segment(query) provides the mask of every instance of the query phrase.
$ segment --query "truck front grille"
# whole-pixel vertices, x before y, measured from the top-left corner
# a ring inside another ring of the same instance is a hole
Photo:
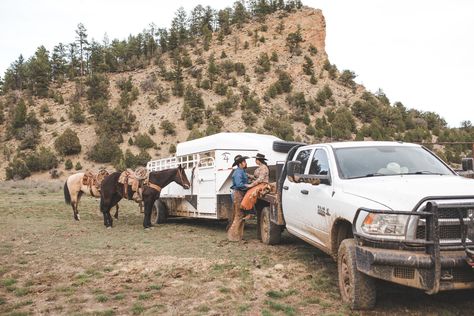
[[[461,228],[460,224],[455,224],[453,225],[446,225],[440,226],[440,239],[444,239],[451,240],[461,239]],[[424,225],[419,225],[417,228],[416,234],[416,238],[419,239],[426,239],[426,226]]]
[[[468,220],[468,209],[459,207],[459,208],[454,207],[452,208],[440,208],[439,210],[438,217],[440,240],[460,240],[462,237],[461,227],[459,219],[459,214],[461,213],[466,224]],[[416,231],[416,239],[426,239],[426,223],[424,219],[420,219],[417,226]]]

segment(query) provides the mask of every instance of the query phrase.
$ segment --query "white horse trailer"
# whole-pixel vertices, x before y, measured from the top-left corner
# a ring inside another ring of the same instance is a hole
[[[156,171],[175,168],[181,163],[191,184],[190,189],[185,189],[173,182],[161,191],[160,199],[155,202],[154,209],[157,213],[157,223],[165,222],[168,216],[174,216],[219,219],[228,219],[232,213],[231,193],[232,177],[234,157],[239,154],[253,158],[258,153],[264,154],[268,160],[267,162],[270,169],[270,179],[275,181],[277,162],[284,162],[286,158],[286,152],[291,143],[286,143],[274,136],[249,133],[221,133],[177,144],[176,156],[148,162],[147,167],[148,171]],[[252,174],[256,167],[255,158],[247,159],[248,168],[247,172]]]

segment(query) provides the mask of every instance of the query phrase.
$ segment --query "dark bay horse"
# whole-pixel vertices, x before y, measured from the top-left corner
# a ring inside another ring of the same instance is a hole
[[[180,164],[177,168],[150,172],[148,178],[149,185],[144,186],[142,197],[144,205],[144,219],[143,224],[144,228],[152,227],[151,218],[152,209],[155,202],[160,196],[161,189],[165,187],[172,182],[175,182],[186,189],[190,189],[190,184],[184,171],[184,169]],[[123,198],[130,200],[132,200],[133,194],[130,184],[127,191],[129,196],[124,196],[124,185],[118,181],[121,174],[121,172],[114,172],[104,179],[101,185],[101,195],[100,208],[104,217],[104,224],[107,228],[112,227],[113,220],[110,214],[110,209],[118,203]]]

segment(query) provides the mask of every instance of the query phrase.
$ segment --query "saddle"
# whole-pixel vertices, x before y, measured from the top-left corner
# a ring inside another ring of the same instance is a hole
[[[148,174],[146,168],[142,167],[138,167],[135,171],[128,169],[122,172],[120,175],[118,182],[124,185],[124,197],[128,197],[129,184],[133,193],[132,199],[138,202],[142,202],[142,195],[144,183],[147,178],[148,178]]]
[[[89,187],[89,188],[91,195],[93,195],[92,190],[93,185],[99,192],[100,190],[100,186],[105,177],[109,175],[109,174],[105,169],[101,169],[96,175],[92,171],[88,170],[84,173],[82,180],[82,185]]]

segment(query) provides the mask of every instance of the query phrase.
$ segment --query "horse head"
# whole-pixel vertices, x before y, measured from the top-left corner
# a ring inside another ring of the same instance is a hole
[[[190,187],[191,186],[189,181],[185,172],[185,168],[181,166],[181,163],[176,169],[176,173],[174,179],[175,182],[180,185],[185,189],[189,189]]]

